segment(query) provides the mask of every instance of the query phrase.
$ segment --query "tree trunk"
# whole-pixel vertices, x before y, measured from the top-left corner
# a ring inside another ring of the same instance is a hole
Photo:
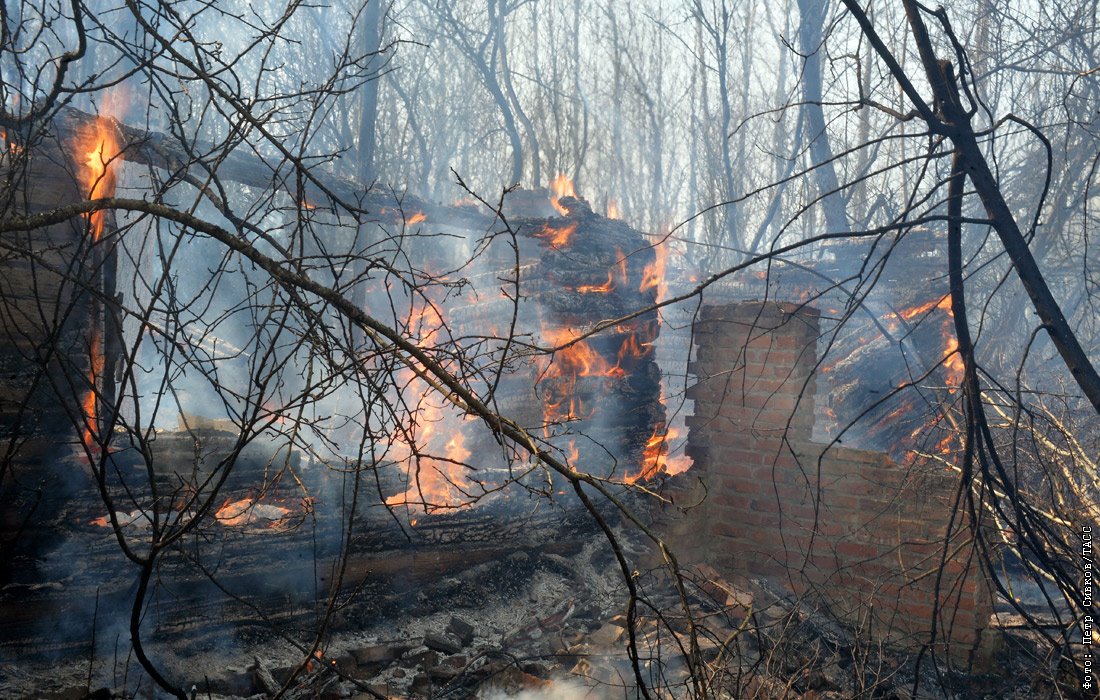
[[[829,4],[827,0],[798,0],[801,21],[799,35],[799,48],[805,59],[803,79],[803,115],[805,119],[812,163],[816,167],[815,171],[828,233],[840,233],[849,230],[845,204],[839,189],[839,183],[833,162],[833,154],[829,143],[822,103],[823,92],[821,55],[824,24],[826,20]]]

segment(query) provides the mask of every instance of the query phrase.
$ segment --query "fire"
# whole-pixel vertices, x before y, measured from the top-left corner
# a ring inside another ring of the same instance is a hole
[[[445,412],[443,406],[425,398],[416,405],[412,422],[395,436],[393,459],[401,464],[407,479],[405,491],[385,499],[388,506],[405,506],[425,511],[435,508],[463,507],[466,497],[463,491],[465,463],[473,454],[466,446],[462,423],[456,416]],[[412,308],[405,322],[406,334],[422,348],[428,348],[431,340],[444,330],[444,320],[437,305],[425,300]],[[411,405],[414,397],[431,395],[429,388],[409,367],[398,373],[402,392]]]
[[[461,431],[455,433],[452,437],[446,444],[446,456],[449,461],[459,463],[463,463],[472,455],[471,451],[465,448],[464,443],[465,440],[464,435]]]
[[[82,166],[78,175],[89,199],[106,198],[114,195],[117,176],[115,164],[121,151],[110,119],[101,116],[79,133],[73,145],[77,161]],[[89,339],[89,363],[88,380],[90,387],[82,403],[85,427],[82,436],[82,443],[89,452],[93,450],[98,418],[96,388],[105,365],[102,349],[102,341],[97,310],[93,309]],[[92,244],[99,242],[103,232],[105,219],[105,211],[97,211],[86,215]]]
[[[932,310],[934,308],[938,308],[952,315],[950,297],[945,296],[937,300],[933,300],[926,303],[905,309],[898,313],[898,316],[905,321],[909,321]]]
[[[215,513],[215,519],[222,525],[231,527],[251,524],[259,520],[263,520],[275,522],[281,520],[291,513],[291,509],[273,504],[261,503],[251,498],[247,498],[234,501],[227,500]]]
[[[423,212],[417,211],[410,216],[405,222],[410,225],[421,223],[427,220],[427,216]]]
[[[401,451],[407,454],[402,460],[408,479],[406,491],[386,498],[386,504],[390,506],[404,505],[426,511],[434,508],[463,506],[463,466],[473,453],[465,445],[465,437],[461,424],[455,428],[443,446],[443,455],[416,454],[404,444]],[[439,443],[446,435],[438,429],[438,424],[446,422],[442,409],[434,406],[426,406],[423,417],[425,424],[418,437],[418,442],[428,446]]]
[[[112,121],[105,117],[101,116],[79,134],[76,141],[75,149],[82,161],[81,183],[90,199],[110,197],[114,195],[117,176],[115,164],[121,151],[114,131],[111,127]],[[97,242],[103,233],[104,211],[92,212],[88,217],[93,242]]]
[[[611,364],[585,340],[581,340],[554,352],[554,358],[546,370],[545,377],[573,377],[586,376],[621,377],[625,374],[623,370]],[[555,347],[568,344],[579,336],[571,328],[553,330],[543,329],[543,338]]]
[[[105,362],[101,347],[100,331],[97,324],[93,323],[89,341],[89,364],[88,379],[90,386],[82,402],[82,406],[85,425],[82,435],[82,443],[88,451],[92,451],[96,444],[97,416],[97,380],[102,374]]]
[[[414,306],[405,322],[406,332],[422,346],[431,340],[443,329],[444,322],[438,308],[427,300]]]
[[[597,285],[581,285],[576,288],[576,292],[583,294],[595,293],[604,294],[611,292],[614,288],[615,285],[613,277],[613,270],[608,271],[607,279],[604,283]]]
[[[6,130],[0,128],[0,161],[6,160],[23,152],[23,147],[14,140],[10,139]]]
[[[954,319],[950,295],[946,295],[941,298],[902,310],[896,314],[898,318],[908,321],[928,313],[937,308],[945,313],[941,325],[941,336],[943,341],[942,362],[947,374],[948,391],[954,394],[962,383],[965,371],[965,363],[961,355],[958,351],[958,341],[954,331]]]
[[[653,262],[646,265],[643,271],[643,277],[639,288],[639,292],[646,293],[654,289],[657,299],[663,298],[667,290],[667,283],[665,277],[665,271],[669,252],[667,244],[658,244],[653,246],[655,257]]]
[[[633,483],[650,479],[662,472],[672,475],[686,471],[692,464],[691,459],[684,454],[669,458],[669,445],[680,436],[680,432],[676,428],[670,427],[666,429],[664,425],[658,425],[646,443],[641,468],[638,473],[625,479],[626,483]]]
[[[587,418],[589,413],[583,401],[577,394],[576,385],[579,377],[619,378],[625,376],[625,371],[617,364],[613,365],[586,340],[577,340],[578,334],[571,329],[544,329],[542,333],[545,342],[555,347],[566,346],[553,352],[552,359],[543,361],[541,369],[544,397],[544,420],[547,426],[557,422]]]
[[[550,182],[550,201],[555,210],[564,217],[568,212],[566,208],[560,204],[560,199],[566,196],[572,197],[576,197],[573,181],[564,173],[560,173]]]
[[[576,445],[576,440],[570,440],[568,444],[568,451],[566,455],[566,463],[570,465],[576,465],[579,460],[579,451]]]
[[[621,213],[616,199],[612,198],[608,200],[607,213],[607,219],[621,219]]]
[[[965,372],[965,363],[963,359],[962,354],[958,352],[958,339],[953,335],[945,338],[945,347],[943,352],[944,358],[944,366],[948,374],[949,392],[954,393],[958,387],[962,384]]]
[[[311,673],[315,670],[318,664],[324,664],[324,657],[321,650],[315,650],[306,663],[306,672]],[[335,666],[335,660],[331,663]]]
[[[147,529],[152,526],[152,520],[149,514],[143,510],[139,509],[130,512],[118,511],[114,513],[119,528]],[[103,515],[90,521],[90,525],[97,527],[106,528],[112,527],[111,518],[107,515]]]
[[[619,283],[625,286],[628,282],[628,276],[625,257],[620,249],[616,247],[616,263],[608,270],[607,279],[604,283],[597,285],[582,285],[576,288],[577,292],[582,294],[595,293],[606,294],[614,290]]]
[[[646,358],[653,351],[652,341],[646,341],[640,340],[638,333],[632,333],[625,338],[620,346],[617,359],[616,368],[621,372],[625,374],[626,368],[631,366],[638,361]]]
[[[540,231],[534,234],[534,237],[547,241],[552,247],[561,248],[567,246],[578,226],[578,222],[571,222],[563,225],[551,224],[544,225]]]

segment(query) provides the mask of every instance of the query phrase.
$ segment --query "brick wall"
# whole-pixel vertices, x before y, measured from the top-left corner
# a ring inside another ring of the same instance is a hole
[[[689,420],[688,450],[709,490],[707,504],[693,517],[695,530],[706,530],[704,559],[729,576],[767,577],[823,606],[876,641],[902,646],[927,644],[935,621],[937,649],[949,651],[955,661],[983,663],[980,642],[992,610],[989,589],[973,560],[968,531],[957,516],[954,536],[947,537],[958,479],[927,464],[903,466],[878,453],[812,443],[818,315],[814,309],[793,304],[750,302],[704,308],[696,329],[696,357],[690,368],[699,382],[688,391],[696,412]]]

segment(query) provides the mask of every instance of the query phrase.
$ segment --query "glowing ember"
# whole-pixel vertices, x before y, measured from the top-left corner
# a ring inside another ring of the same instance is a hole
[[[550,201],[555,210],[561,215],[565,215],[569,212],[565,207],[560,204],[560,199],[566,196],[576,197],[573,181],[565,173],[560,173],[550,182]]]
[[[620,219],[621,215],[617,200],[613,198],[608,200],[607,213],[607,218],[612,219]]]
[[[421,223],[427,220],[427,216],[422,212],[419,211],[412,214],[412,216],[407,219],[406,223],[411,225]]]

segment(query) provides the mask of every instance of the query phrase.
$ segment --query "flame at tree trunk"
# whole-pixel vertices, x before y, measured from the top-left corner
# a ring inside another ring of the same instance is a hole
[[[73,144],[74,156],[80,166],[79,170],[80,182],[89,201],[114,196],[117,177],[116,164],[121,150],[110,120],[100,116],[96,121],[78,134]],[[105,364],[103,353],[100,305],[93,300],[90,328],[88,338],[89,368],[87,377],[89,389],[82,403],[84,426],[82,442],[87,450],[93,450],[98,429],[97,390]],[[100,255],[96,246],[102,238],[106,219],[106,211],[100,210],[85,215],[92,253],[88,258],[92,267],[91,274],[99,275]]]
[[[105,361],[102,350],[101,333],[97,323],[93,322],[88,340],[89,362],[88,382],[91,388],[86,393],[82,403],[84,426],[82,434],[82,443],[87,450],[92,450],[96,444],[97,418],[97,395],[96,388],[104,367]]]

